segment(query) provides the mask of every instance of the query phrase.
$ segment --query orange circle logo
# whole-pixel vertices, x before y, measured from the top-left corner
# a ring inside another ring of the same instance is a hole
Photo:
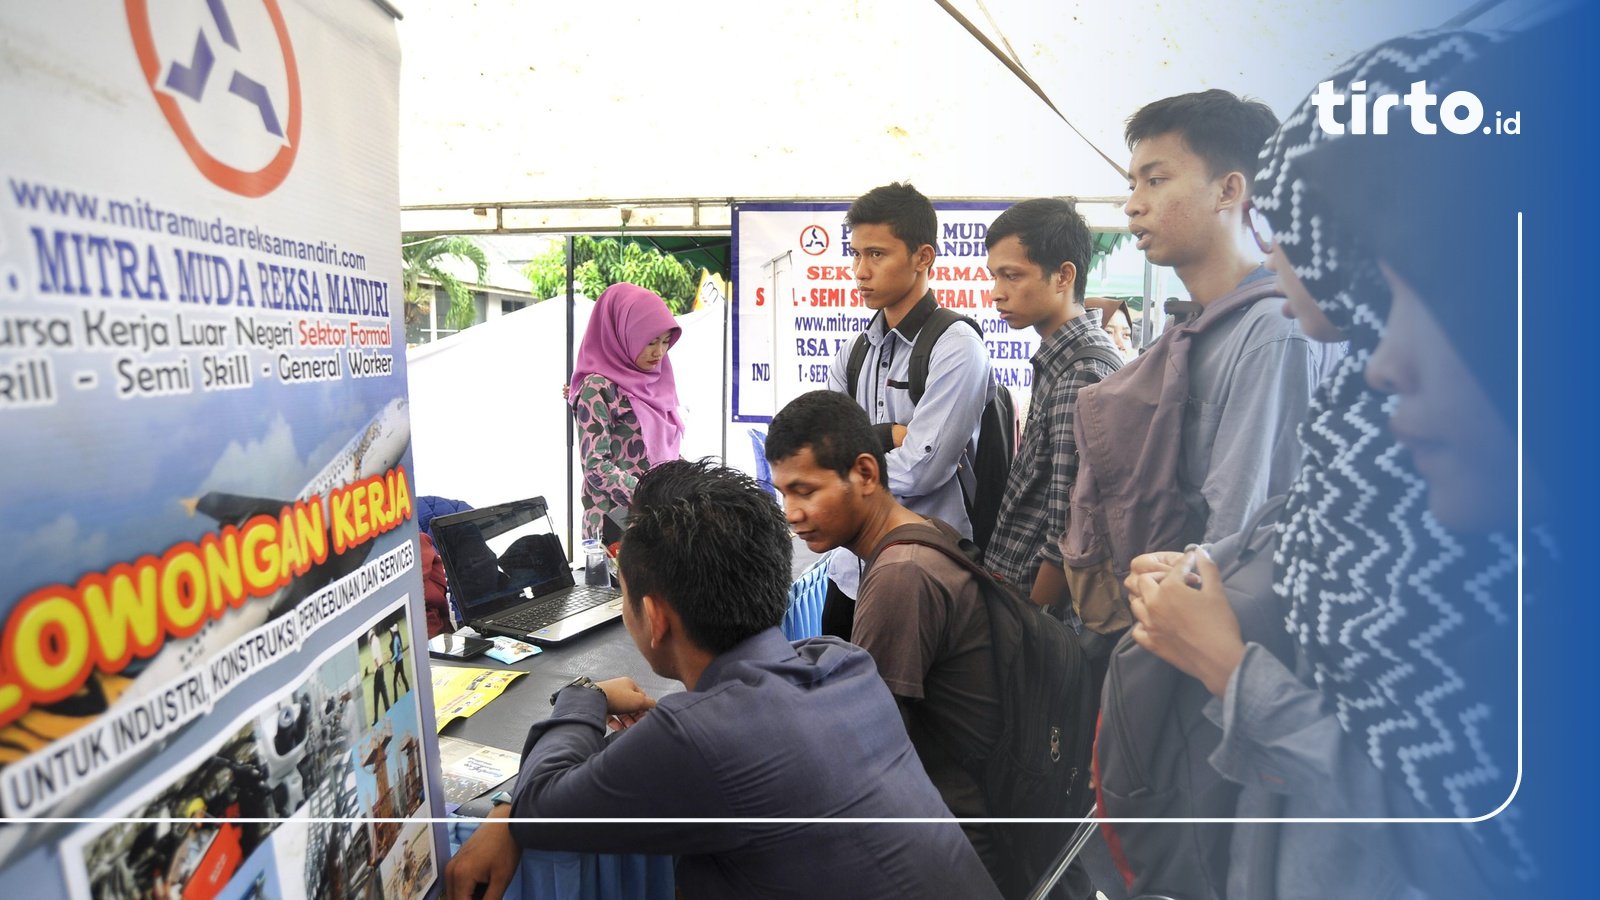
[[[800,235],[800,245],[802,250],[809,255],[816,256],[825,253],[830,245],[830,238],[827,230],[815,224],[804,227]]]
[[[210,80],[217,59],[204,30],[199,33],[192,58],[188,63],[174,62],[167,71],[163,90],[162,67],[151,28],[147,0],[124,0],[133,43],[145,78],[171,129],[194,164],[207,179],[221,188],[248,197],[261,197],[271,192],[283,182],[293,165],[298,148],[302,118],[301,94],[297,67],[286,24],[276,0],[259,0],[271,21],[281,53],[288,96],[287,121],[281,126],[265,88],[242,72],[234,72],[226,90],[259,110],[264,129],[284,142],[265,165],[252,171],[235,167],[214,156],[201,141],[173,93],[185,94],[197,101]],[[222,41],[237,50],[239,46],[223,0],[207,0],[206,5]]]

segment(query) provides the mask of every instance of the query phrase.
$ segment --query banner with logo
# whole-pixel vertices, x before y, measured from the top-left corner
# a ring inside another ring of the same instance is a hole
[[[863,304],[854,282],[849,226],[843,222],[848,203],[771,203],[735,205],[733,216],[734,281],[732,415],[733,422],[767,422],[790,399],[803,392],[827,387],[828,367],[838,351],[864,329],[874,313]],[[1026,396],[1032,384],[1031,357],[1039,341],[1033,330],[1013,331],[999,317],[992,305],[985,238],[989,224],[1008,203],[935,203],[940,227],[930,285],[940,303],[978,321],[999,381]]]
[[[40,897],[423,896],[438,878],[442,832],[414,820],[441,812],[428,687],[418,675],[421,617],[399,278],[397,179],[398,48],[391,16],[369,0],[202,0],[178,4],[65,1],[0,9],[0,103],[10,114],[0,148],[0,431],[5,473],[0,502],[0,804],[0,883],[26,885]]]

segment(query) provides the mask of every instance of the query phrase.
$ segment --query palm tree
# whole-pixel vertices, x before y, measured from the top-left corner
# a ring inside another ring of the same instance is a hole
[[[471,325],[474,317],[471,294],[464,283],[439,265],[446,256],[463,259],[473,264],[479,284],[487,279],[488,262],[483,249],[469,238],[447,235],[435,235],[402,242],[403,290],[406,302],[406,321],[410,323],[427,312],[429,305],[420,282],[426,279],[442,287],[450,298],[451,304],[446,319],[447,327],[458,329]]]

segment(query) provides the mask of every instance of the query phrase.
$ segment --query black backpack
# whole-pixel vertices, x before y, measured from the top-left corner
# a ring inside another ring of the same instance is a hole
[[[986,549],[995,526],[1016,448],[1016,407],[1007,387],[998,383],[995,397],[986,403],[980,418],[979,438],[973,463],[976,491],[969,497],[963,484],[963,497],[977,546]],[[913,405],[919,403],[925,392],[929,365],[934,346],[947,329],[957,322],[965,322],[982,336],[981,326],[974,320],[943,307],[936,307],[916,333],[908,371],[908,392]],[[857,386],[869,345],[865,332],[857,336],[847,361],[846,382],[851,398],[856,399]]]
[[[1089,782],[1097,712],[1086,657],[1070,629],[1022,596],[1004,577],[987,571],[977,563],[978,549],[946,523],[933,519],[931,527],[911,526],[894,529],[872,553],[868,568],[885,547],[906,542],[936,549],[975,577],[988,613],[1002,728],[987,759],[958,756],[967,769],[979,777],[991,816],[1006,818],[1054,818],[1062,822],[997,829],[1010,871],[1023,873],[1027,883],[1036,883],[1075,830],[1076,820],[1087,814],[1094,799]]]
[[[1209,758],[1219,745],[1223,732],[1203,712],[1212,696],[1203,684],[1138,646],[1130,635],[1124,635],[1111,655],[1094,758],[1100,816],[1115,819],[1225,819],[1235,817],[1240,788],[1210,765]],[[1232,824],[1226,823],[1175,823],[1124,821],[1100,826],[1130,895],[1167,894],[1191,900],[1222,900],[1226,897]],[[1245,640],[1258,643],[1293,667],[1294,645],[1283,625],[1284,609],[1272,588],[1277,532],[1272,527],[1284,507],[1281,495],[1266,504],[1238,536],[1217,544],[1219,571]]]

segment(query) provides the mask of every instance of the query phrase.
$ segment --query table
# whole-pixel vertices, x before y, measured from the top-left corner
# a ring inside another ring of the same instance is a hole
[[[529,673],[511,684],[500,697],[471,717],[451,723],[442,734],[520,753],[530,725],[550,715],[549,695],[581,674],[599,680],[624,675],[632,676],[653,698],[684,689],[681,684],[652,674],[619,619],[557,645],[545,646],[542,653],[508,666],[483,656],[463,664],[471,667],[521,671]],[[671,900],[675,894],[671,857],[637,855],[587,854],[557,851],[525,851],[517,879],[506,895],[507,900]],[[452,851],[476,829],[478,823],[466,818],[449,826]],[[452,665],[429,658],[430,667]]]
[[[620,619],[556,645],[543,646],[543,652],[511,665],[504,665],[484,655],[461,664],[468,667],[518,671],[529,673],[510,685],[502,696],[474,716],[452,723],[441,733],[487,745],[521,752],[529,726],[548,717],[550,712],[549,695],[582,674],[598,680],[625,675],[632,677],[645,691],[655,698],[683,690],[681,683],[655,675],[638,652]],[[430,665],[448,667],[454,664],[429,658]]]

